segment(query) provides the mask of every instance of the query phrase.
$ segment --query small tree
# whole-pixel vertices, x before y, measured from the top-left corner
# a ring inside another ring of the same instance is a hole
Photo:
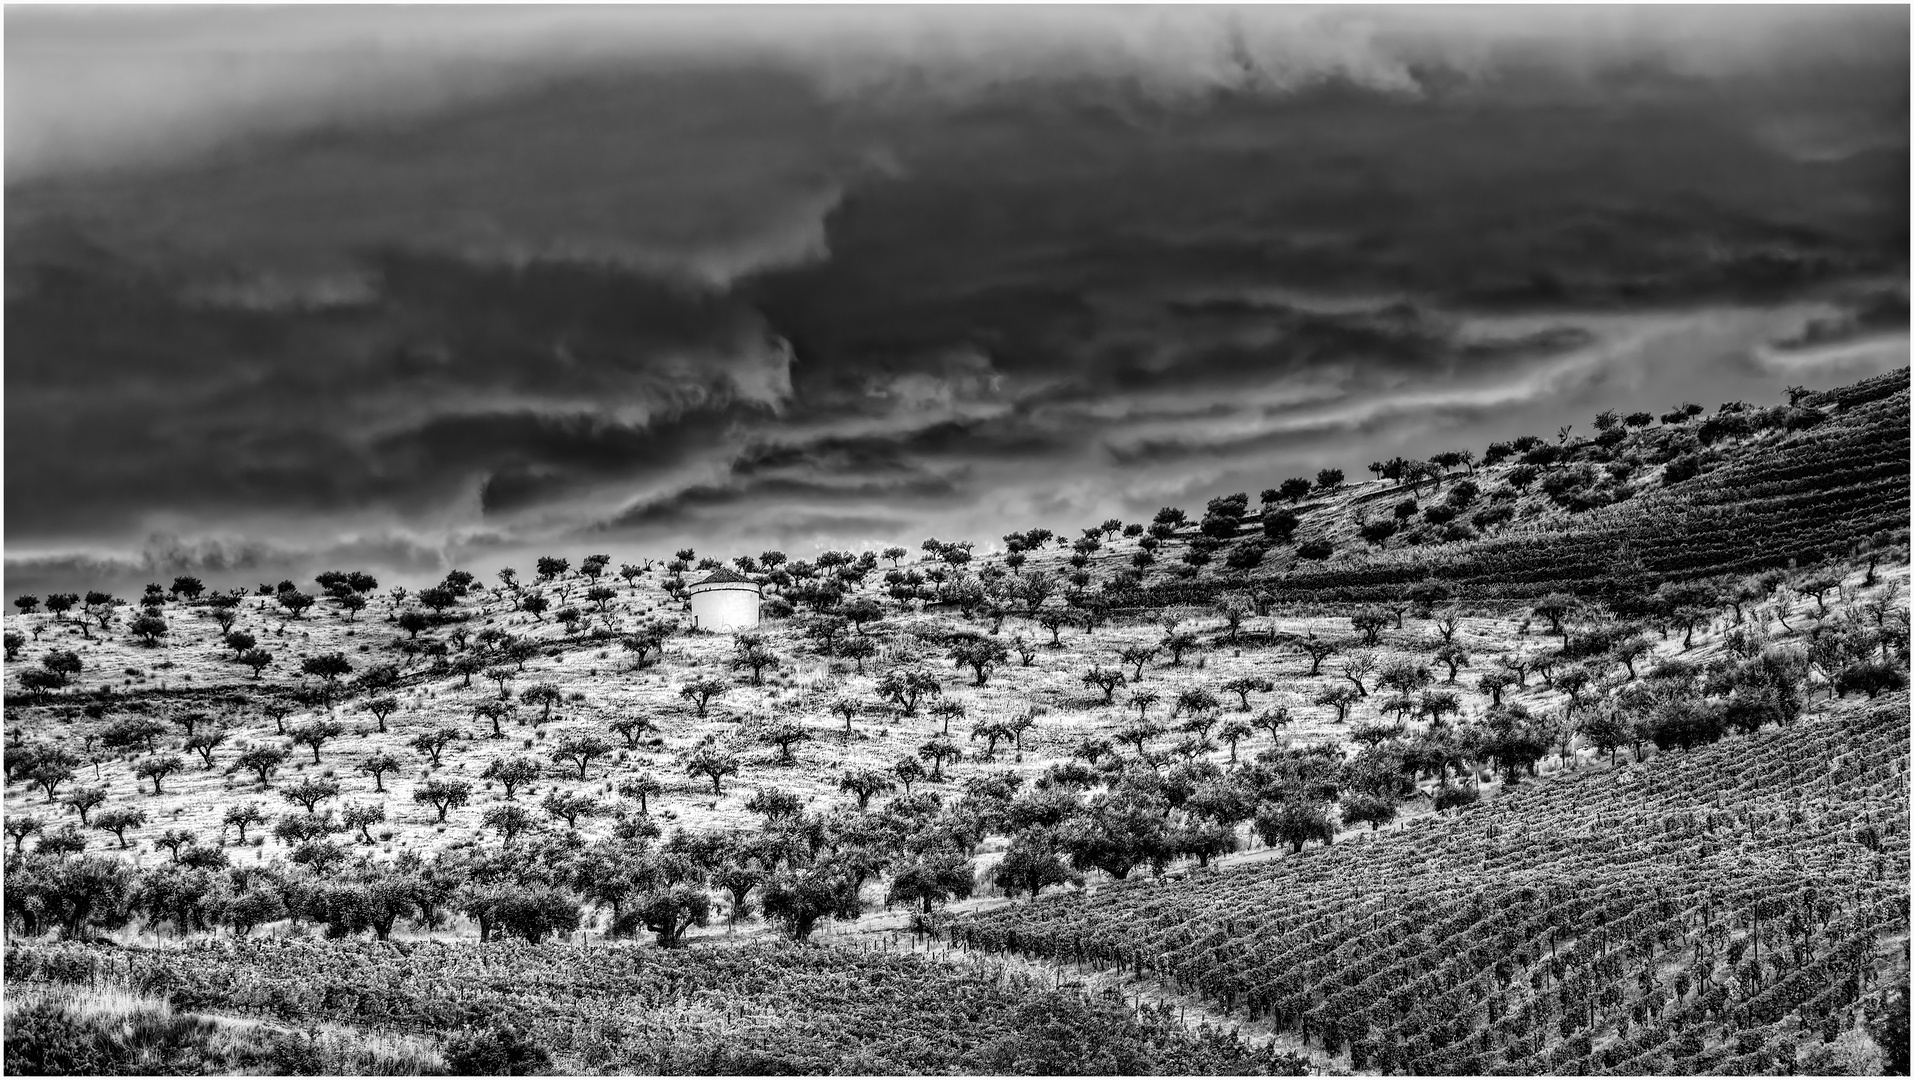
[[[499,700],[486,700],[473,707],[477,718],[490,724],[491,730],[487,738],[501,739],[506,737],[502,729],[502,722],[515,714],[515,706],[508,702]]]
[[[1149,742],[1162,734],[1162,729],[1159,725],[1145,721],[1139,721],[1127,725],[1117,731],[1113,737],[1116,741],[1132,745],[1139,757],[1145,756]]]
[[[549,721],[552,707],[563,702],[564,694],[557,686],[547,683],[541,683],[526,688],[519,693],[519,701],[528,706],[541,708],[541,721]]]
[[[1363,644],[1369,646],[1373,646],[1379,643],[1382,632],[1394,624],[1394,618],[1387,610],[1377,607],[1368,607],[1355,612],[1351,617],[1352,628],[1358,633]]]
[[[302,619],[305,611],[311,608],[315,602],[315,597],[297,590],[293,589],[279,592],[276,600],[292,619]]]
[[[1652,654],[1653,644],[1641,636],[1631,636],[1614,646],[1610,653],[1615,659],[1623,664],[1631,681],[1637,678],[1635,663]]]
[[[1267,731],[1272,739],[1276,739],[1282,728],[1288,726],[1292,719],[1287,708],[1278,708],[1261,711],[1249,721],[1252,728]]]
[[[293,785],[281,789],[281,795],[290,802],[303,806],[308,813],[316,813],[316,804],[339,794],[340,787],[336,781],[307,777]]]
[[[234,658],[238,659],[258,644],[255,636],[249,632],[235,630],[226,633],[222,639],[224,644],[234,652]]]
[[[470,785],[463,781],[448,781],[435,777],[426,781],[415,790],[412,797],[415,802],[431,804],[437,809],[437,822],[445,823],[449,809],[464,806],[470,797]]]
[[[579,781],[585,781],[590,762],[594,759],[609,754],[612,748],[602,739],[589,735],[574,735],[564,738],[552,752],[551,757],[556,762],[569,762],[577,767]]]
[[[564,821],[568,828],[576,829],[578,818],[594,816],[601,812],[601,806],[596,800],[582,793],[551,791],[541,803],[541,808],[550,816]]]
[[[122,850],[127,849],[128,845],[125,835],[127,830],[140,828],[147,822],[147,815],[143,810],[128,808],[115,807],[102,810],[96,815],[93,823],[96,828],[114,834]]]
[[[515,804],[502,804],[487,809],[482,817],[483,826],[497,831],[505,844],[509,845],[519,835],[533,830],[536,826],[536,820],[530,812]]]
[[[166,777],[182,771],[184,767],[183,761],[175,755],[163,755],[142,760],[135,768],[135,775],[141,779],[150,779],[153,784],[155,797],[162,794],[162,780]]]
[[[1229,763],[1234,766],[1237,762],[1238,742],[1252,736],[1255,728],[1239,719],[1234,719],[1224,723],[1218,733],[1218,738],[1227,743],[1229,750]]]
[[[876,689],[880,697],[892,701],[900,707],[906,716],[915,715],[917,704],[922,697],[941,695],[942,687],[935,677],[926,672],[915,670],[892,670],[879,680]]]
[[[961,760],[963,756],[961,749],[946,739],[939,737],[922,744],[917,751],[918,756],[932,765],[930,780],[941,783],[944,779],[943,770],[945,765],[954,763]]]
[[[663,784],[647,771],[620,783],[617,790],[621,797],[636,800],[639,804],[639,814],[648,815],[648,799],[663,793]]]
[[[1120,661],[1133,667],[1131,682],[1141,682],[1143,677],[1142,673],[1144,666],[1160,652],[1159,648],[1153,646],[1131,645],[1119,650],[1118,654]]]
[[[1193,715],[1204,715],[1211,714],[1221,708],[1221,701],[1212,693],[1206,689],[1198,687],[1182,690],[1173,705],[1171,719],[1186,713]]]
[[[301,664],[302,675],[319,677],[322,681],[323,691],[329,700],[332,693],[336,690],[339,679],[352,672],[353,668],[350,662],[342,653],[335,652],[306,658]]]
[[[373,698],[362,704],[365,711],[373,715],[376,721],[378,730],[382,734],[387,732],[386,719],[399,708],[400,703],[396,697],[388,695]]]
[[[427,758],[433,768],[440,766],[443,753],[446,747],[457,740],[457,733],[449,729],[438,729],[415,736],[408,744],[419,753]]]
[[[269,651],[256,648],[248,648],[241,652],[238,657],[240,663],[252,669],[254,679],[259,679],[264,668],[271,665],[274,661],[274,655]]]
[[[89,818],[90,812],[105,802],[107,795],[106,787],[100,786],[87,786],[74,789],[61,799],[61,803],[76,812],[81,819],[82,825],[91,825]]]
[[[142,614],[133,618],[128,627],[129,631],[145,645],[149,647],[156,646],[159,638],[167,634],[169,629],[163,618],[150,614]]]
[[[687,754],[683,761],[683,765],[688,775],[708,777],[711,781],[714,795],[722,796],[722,781],[724,777],[736,774],[740,767],[735,754],[709,740],[700,744]]]
[[[813,739],[811,732],[800,724],[789,722],[782,722],[768,726],[760,735],[760,741],[777,746],[780,752],[779,763],[785,765],[796,764],[792,748],[795,744]]]
[[[1531,609],[1535,615],[1543,618],[1549,623],[1550,633],[1563,636],[1565,646],[1567,642],[1566,621],[1579,607],[1579,602],[1571,595],[1563,593],[1551,593],[1536,602]]]
[[[1434,654],[1434,660],[1448,668],[1448,676],[1445,682],[1453,684],[1456,680],[1459,668],[1469,666],[1471,658],[1468,652],[1456,644],[1445,642]]]
[[[1311,636],[1297,642],[1297,647],[1310,657],[1311,664],[1308,674],[1312,678],[1320,675],[1320,667],[1323,662],[1338,651],[1340,647],[1337,643]]]
[[[1007,663],[1009,655],[1008,650],[1003,644],[988,637],[972,637],[959,641],[948,654],[958,667],[969,667],[975,675],[974,687],[985,687],[990,668]]]
[[[1106,705],[1112,703],[1115,691],[1125,685],[1128,680],[1120,670],[1105,669],[1098,665],[1093,667],[1080,678],[1083,685],[1095,687],[1103,692],[1103,700]]]
[[[272,775],[289,758],[289,752],[284,748],[260,745],[246,749],[234,761],[229,771],[245,771],[255,773],[262,788],[270,784]]]
[[[497,665],[483,669],[482,675],[496,684],[498,688],[498,697],[502,700],[510,696],[506,684],[515,679],[517,673],[514,668],[503,665]]]
[[[700,677],[679,688],[679,695],[694,703],[698,718],[705,718],[711,699],[724,695],[730,688],[729,684],[722,680],[710,677]]]
[[[386,814],[383,805],[371,804],[347,804],[342,813],[342,822],[348,830],[357,829],[364,843],[370,845],[375,842],[368,829],[372,825],[386,821]]]
[[[953,898],[962,899],[971,896],[974,886],[974,869],[969,861],[958,853],[935,853],[918,857],[898,870],[893,876],[885,899],[886,907],[894,903],[919,904],[923,913],[929,914],[934,904],[942,904]]]
[[[190,735],[182,744],[182,749],[199,753],[202,758],[204,771],[210,771],[213,767],[213,752],[227,740],[227,733],[219,729],[210,729]]]
[[[1334,829],[1323,808],[1319,804],[1291,798],[1276,804],[1264,804],[1259,808],[1253,825],[1261,839],[1272,847],[1282,843],[1289,844],[1292,854],[1299,853],[1307,842],[1314,840],[1327,845],[1334,841]]]
[[[1173,629],[1167,630],[1160,647],[1171,654],[1170,667],[1181,666],[1184,653],[1200,648],[1200,642],[1196,635],[1190,632],[1178,632]]]
[[[321,764],[321,749],[325,743],[343,734],[344,729],[342,724],[331,720],[319,720],[294,728],[289,735],[293,746],[308,746],[313,754],[313,765]]]
[[[844,722],[843,737],[847,742],[852,732],[852,723],[860,708],[859,703],[853,698],[846,696],[841,696],[832,700],[827,707],[827,712],[842,717]]]
[[[521,756],[492,760],[481,774],[480,779],[497,782],[503,787],[508,800],[514,799],[518,788],[532,784],[538,779],[542,771],[541,765],[533,759]]]
[[[250,827],[260,825],[267,820],[258,802],[247,802],[230,806],[226,810],[222,819],[222,826],[235,828],[239,835],[239,841],[242,845],[246,840],[246,830]]]
[[[1256,692],[1269,693],[1275,689],[1273,682],[1267,678],[1248,676],[1234,678],[1224,683],[1221,688],[1228,693],[1236,694],[1240,700],[1240,712],[1250,712],[1249,695]]]
[[[859,811],[867,810],[870,800],[879,794],[893,790],[896,786],[890,775],[880,770],[865,768],[848,772],[839,780],[839,790],[856,797]]]
[[[780,660],[765,644],[761,636],[754,634],[740,634],[736,642],[736,654],[733,660],[733,666],[747,668],[752,672],[752,685],[761,686],[764,669],[775,671],[780,667]]]
[[[49,651],[41,658],[41,668],[52,677],[55,685],[64,686],[72,679],[81,674],[84,668],[83,661],[76,651],[54,649]]]
[[[995,759],[995,748],[1001,741],[1011,741],[1015,734],[1009,725],[1002,721],[981,721],[972,726],[970,737],[973,741],[980,738],[986,741],[984,760],[991,761]]]
[[[612,731],[623,739],[627,750],[635,750],[645,738],[657,730],[655,723],[644,715],[629,715],[614,719],[609,726]]]
[[[910,796],[912,786],[928,778],[928,773],[915,757],[904,756],[891,769],[892,773],[904,787],[906,798]]]
[[[107,631],[116,615],[117,607],[123,602],[107,593],[96,591],[89,591],[85,598],[85,614],[97,622],[102,633]],[[87,626],[83,620],[83,634]]]
[[[4,821],[4,830],[7,836],[13,840],[15,854],[22,854],[24,841],[31,836],[45,832],[45,822],[31,815],[19,814],[9,814]]]
[[[1344,794],[1340,804],[1340,817],[1345,825],[1369,824],[1373,833],[1382,825],[1391,823],[1397,815],[1398,806],[1394,800],[1371,792],[1352,791]]]
[[[1013,740],[1013,744],[1019,752],[1023,752],[1022,739],[1026,733],[1036,726],[1037,722],[1038,710],[1034,708],[1020,713],[1007,722]]]
[[[376,752],[362,760],[357,770],[371,776],[375,782],[375,792],[383,793],[383,775],[388,772],[397,773],[402,767],[398,758],[386,752]]]

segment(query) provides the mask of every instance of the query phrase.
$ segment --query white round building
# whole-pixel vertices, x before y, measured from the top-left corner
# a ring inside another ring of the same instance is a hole
[[[761,587],[747,578],[727,568],[720,567],[705,578],[689,586],[687,590],[689,596],[694,628],[716,632],[732,631],[755,628],[759,623]]]

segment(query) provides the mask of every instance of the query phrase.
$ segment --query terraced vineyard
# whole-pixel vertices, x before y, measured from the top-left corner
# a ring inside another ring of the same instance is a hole
[[[763,944],[671,950],[522,944],[241,941],[167,949],[100,950],[77,944],[24,944],[6,949],[7,985],[81,984],[160,996],[182,1011],[237,1012],[301,1024],[324,1021],[440,1037],[510,1019],[553,1054],[561,1070],[664,1074],[957,1073],[1298,1074],[1301,1062],[1213,1031],[1187,1032],[1170,1017],[1040,986],[1032,978],[983,967],[962,968],[907,954]]]
[[[1131,969],[1295,1031],[1365,1073],[1751,1074],[1796,1071],[1797,1056],[1848,1027],[1857,1011],[1870,1020],[1885,1015],[1893,989],[1882,970],[1905,969],[1908,912],[1908,700],[1903,693],[1864,707],[1838,708],[1795,725],[1610,772],[1541,783],[1448,820],[1424,819],[1407,830],[1240,870],[1196,871],[1177,881],[1125,883],[996,910],[953,924],[951,939],[970,947]]]
[[[1516,526],[1496,536],[1463,542],[1375,551],[1311,568],[1307,565],[1256,580],[1275,602],[1371,601],[1389,598],[1393,590],[1432,576],[1474,597],[1524,597],[1564,587],[1589,596],[1611,594],[1624,585],[1617,571],[1679,579],[1805,565],[1849,552],[1857,539],[1880,530],[1906,527],[1910,508],[1907,470],[1910,457],[1908,373],[1904,370],[1823,395],[1834,412],[1817,426],[1726,451],[1714,469],[1587,513]],[[1132,602],[1141,607],[1203,602],[1229,585],[1221,581],[1169,582],[1141,591]]]

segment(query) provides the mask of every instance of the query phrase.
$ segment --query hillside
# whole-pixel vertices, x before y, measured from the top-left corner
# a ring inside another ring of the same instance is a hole
[[[1332,548],[1327,559],[1313,560],[1278,546],[1254,568],[1231,573],[1213,568],[1184,580],[1157,572],[1124,604],[1200,603],[1227,589],[1257,590],[1286,603],[1372,601],[1429,578],[1473,599],[1523,598],[1563,589],[1592,597],[1615,598],[1654,580],[1747,573],[1813,563],[1845,554],[1877,532],[1906,528],[1909,512],[1909,375],[1905,370],[1849,387],[1800,398],[1796,405],[1738,411],[1656,427],[1610,427],[1611,438],[1539,444],[1515,459],[1413,484],[1380,480],[1314,492],[1288,507],[1301,521],[1294,534],[1296,550],[1314,540]],[[1414,509],[1405,526],[1372,543],[1358,535],[1366,521],[1394,522],[1398,506]],[[1248,516],[1246,536],[1261,531],[1259,517]]]
[[[399,947],[334,942],[246,943],[180,949],[97,951],[63,944],[10,946],[5,953],[8,988],[84,984],[150,995],[183,1012],[261,1016],[305,1027],[322,1021],[381,1037],[416,1034],[432,1038],[489,1027],[508,1016],[534,1044],[553,1054],[556,1072],[655,1075],[742,1075],[1036,1073],[1295,1075],[1298,1063],[1214,1032],[1188,1033],[1167,1018],[1048,988],[992,968],[960,970],[907,954],[801,948],[774,944],[667,951],[634,947],[426,944]]]
[[[1882,446],[1906,456],[1906,373],[1764,411],[1776,424],[1676,413],[1546,464],[1380,463],[1397,481],[1292,483],[1257,511],[1225,495],[1196,522],[1104,523],[1073,539],[1014,533],[1001,553],[935,540],[920,549],[734,559],[765,586],[764,623],[751,635],[690,630],[683,588],[719,563],[686,550],[663,564],[554,556],[488,586],[457,570],[430,590],[381,589],[364,573],[245,587],[183,579],[130,602],[105,595],[21,598],[6,619],[6,927],[24,978],[46,979],[41,959],[186,1011],[345,1022],[354,974],[313,1000],[314,970],[374,971],[399,1034],[433,1031],[449,1003],[484,994],[495,962],[534,985],[514,1030],[577,1066],[778,1070],[865,1053],[880,1071],[1012,1071],[999,1021],[978,1019],[954,1048],[878,1054],[891,997],[845,989],[840,1012],[813,1026],[787,1000],[892,974],[976,1017],[1056,1008],[1064,1056],[1103,1040],[1138,1047],[1120,1071],[1292,1070],[1296,1046],[1354,1069],[1677,1068],[1809,1061],[1799,1017],[1750,1011],[1789,972],[1751,971],[1741,992],[1632,1017],[1631,967],[1598,957],[1599,987],[1558,965],[1524,998],[1549,926],[1558,958],[1605,918],[1674,934],[1691,952],[1723,911],[1760,886],[1806,912],[1800,866],[1851,891],[1800,940],[1803,966],[1905,931],[1906,916],[1865,900],[1906,861],[1905,833],[1891,830],[1894,706],[1906,710],[1907,536],[1883,516],[1906,501],[1905,473],[1884,479]],[[1273,1045],[1185,1043],[1166,1017],[1018,982],[1021,962],[976,977],[896,956],[828,960],[766,940],[847,942],[834,928],[904,935],[1122,966],[1280,1033]],[[600,977],[625,1001],[671,1003],[726,986],[730,949],[756,950],[771,982],[689,1044],[644,1020],[586,1039],[568,981]],[[1897,961],[1880,952],[1860,993],[1811,1003],[1810,1028],[1863,1055]],[[1494,908],[1496,941],[1527,956],[1494,990],[1470,920]],[[1429,975],[1445,1009],[1414,1011],[1381,989]],[[445,986],[403,984],[390,950],[431,958]],[[1563,976],[1597,1005],[1582,1029],[1561,1025]],[[1498,1010],[1473,1035],[1449,1023],[1473,993]],[[1420,486],[1419,511],[1351,540]],[[1236,559],[1289,510],[1290,536]],[[1649,901],[1691,871],[1720,883]],[[1614,465],[1674,450],[1675,458],[1623,478]],[[1662,535],[1685,535],[1719,564],[1690,561]],[[1870,825],[1874,855],[1829,840]],[[1736,429],[1691,452],[1691,427]],[[1583,909],[1589,879],[1619,906]],[[1875,748],[1860,764],[1835,733]],[[1835,787],[1821,757],[1847,752]],[[1631,556],[1594,560],[1621,536]],[[1776,842],[1772,813],[1799,820]],[[1665,1028],[1680,1046],[1637,1040]]]
[[[1195,870],[1177,880],[1127,882],[994,910],[951,925],[950,937],[971,947],[1123,968],[1197,990],[1225,1009],[1293,1029],[1363,1073],[1735,1074],[1830,1071],[1797,1056],[1836,1036],[1856,1007],[1885,1032],[1897,973],[1905,987],[1908,907],[1908,700],[1905,696],[1833,710],[1794,725],[1600,774],[1560,776],[1450,817],[1240,870]]]

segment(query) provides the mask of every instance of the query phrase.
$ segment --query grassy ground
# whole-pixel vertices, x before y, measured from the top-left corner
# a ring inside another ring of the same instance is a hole
[[[1005,769],[1033,779],[1087,737],[1107,738],[1138,715],[1123,703],[1139,687],[1161,695],[1148,716],[1163,722],[1182,689],[1206,687],[1225,700],[1222,718],[1247,717],[1220,685],[1241,674],[1269,678],[1276,690],[1251,695],[1251,713],[1281,705],[1295,718],[1279,739],[1293,746],[1342,741],[1354,725],[1377,718],[1374,692],[1337,725],[1332,709],[1309,704],[1345,657],[1338,654],[1310,678],[1308,655],[1271,642],[1286,634],[1350,638],[1346,615],[1281,613],[1246,620],[1233,643],[1214,611],[1188,609],[1163,612],[1206,643],[1176,666],[1160,655],[1109,704],[1080,678],[1092,665],[1118,666],[1117,650],[1162,639],[1161,620],[1117,622],[1091,633],[1066,628],[1052,648],[1048,631],[1021,616],[1006,619],[998,636],[1042,643],[1026,666],[1013,657],[980,688],[929,643],[952,629],[987,630],[953,611],[905,612],[886,599],[890,616],[872,628],[880,653],[862,667],[820,654],[791,620],[769,621],[761,630],[782,664],[758,686],[730,664],[735,638],[727,634],[683,633],[669,638],[662,657],[639,671],[618,644],[530,617],[499,598],[471,600],[453,612],[468,633],[496,626],[544,647],[509,684],[514,696],[533,684],[551,684],[564,694],[548,720],[522,704],[497,740],[473,709],[499,697],[494,683],[411,668],[384,734],[356,700],[286,716],[288,730],[328,712],[348,729],[319,755],[300,746],[269,791],[226,767],[248,743],[284,744],[260,706],[263,691],[299,685],[298,664],[306,656],[341,651],[359,668],[392,658],[394,602],[382,596],[353,621],[322,603],[301,619],[288,619],[269,598],[246,599],[239,625],[278,657],[260,681],[235,662],[205,608],[169,602],[162,611],[170,630],[158,646],[143,646],[124,632],[129,610],[105,633],[39,615],[6,617],[7,629],[32,636],[14,673],[52,647],[76,649],[87,670],[53,705],[9,707],[7,736],[80,747],[119,711],[95,721],[82,714],[83,692],[109,686],[160,716],[192,709],[212,713],[229,734],[209,771],[187,752],[188,769],[165,780],[161,796],[132,773],[141,755],[96,755],[79,780],[107,786],[110,805],[139,806],[149,822],[127,833],[126,858],[145,863],[169,857],[151,843],[162,830],[184,827],[209,842],[222,836],[221,816],[233,803],[256,799],[270,816],[295,810],[276,790],[309,774],[336,778],[343,794],[328,804],[379,802],[387,820],[372,829],[380,856],[496,840],[479,827],[484,812],[505,794],[479,776],[495,758],[523,753],[543,761],[546,775],[516,798],[531,809],[552,789],[584,791],[612,805],[619,783],[647,771],[665,784],[650,806],[666,827],[740,827],[757,821],[744,805],[759,789],[788,789],[816,810],[846,800],[837,783],[848,770],[890,767],[944,727],[925,707],[912,717],[876,699],[875,679],[891,667],[919,665],[938,674],[945,698],[965,706],[949,733],[967,752],[932,789],[953,798],[969,778]],[[1471,717],[1488,705],[1473,679],[1502,655],[1546,648],[1545,627],[1518,610],[1471,609],[1456,637],[1472,656],[1454,689]],[[656,741],[592,762],[584,780],[550,760],[550,749],[571,734],[593,734],[622,747],[608,724],[631,714],[649,717],[659,728]],[[620,634],[654,619],[682,617],[653,571],[626,589],[589,625]],[[685,774],[678,756],[707,735],[738,740],[744,769],[715,796],[708,781]],[[1439,639],[1431,623],[1411,616],[1367,652],[1383,663],[1398,655],[1427,660]],[[1004,744],[989,761],[969,725],[1034,710],[1041,715],[1019,750]],[[430,776],[471,781],[475,797],[441,824],[433,807],[412,801],[413,790]],[[814,736],[783,764],[775,747],[751,742],[751,733],[772,720],[801,722]],[[733,686],[701,719],[677,689],[699,675],[726,678]],[[72,819],[35,788],[17,783],[6,791],[6,813]],[[444,727],[461,733],[436,771],[408,744],[417,734]],[[390,753],[406,764],[379,795],[358,765],[375,753]],[[267,829],[255,829],[235,859],[264,861],[284,852]],[[1534,680],[1511,697],[1537,711],[1560,708],[1565,699]],[[559,603],[579,603],[585,586],[577,579],[538,587]],[[842,695],[862,705],[849,734],[826,706]],[[1904,597],[1907,569],[1895,566],[1868,595],[1893,587]],[[1718,635],[1703,633],[1689,655],[1702,661],[1720,648]],[[1237,747],[1246,759],[1273,742],[1260,730]],[[1124,559],[1133,541],[1121,541],[1098,556],[1109,563]],[[1682,653],[1679,634],[1655,643],[1657,656]],[[579,822],[586,835],[603,834],[611,825],[604,816]],[[118,849],[111,835],[94,832],[92,847]],[[1032,565],[1059,565],[1062,556],[1046,551]],[[160,740],[163,753],[185,733],[177,728]],[[1580,767],[1587,751],[1552,766]],[[1164,735],[1153,746],[1164,751],[1181,736]],[[1803,616],[1816,607],[1805,599],[1793,606]],[[452,624],[426,633],[446,637]]]
[[[445,1073],[445,1063],[438,1049],[426,1040],[400,1035],[366,1033],[346,1025],[323,1023],[300,1030],[254,1018],[175,1010],[164,1000],[116,988],[11,984],[5,1002],[7,1072],[16,1075],[48,1075],[64,1073],[139,1074],[425,1075]]]

